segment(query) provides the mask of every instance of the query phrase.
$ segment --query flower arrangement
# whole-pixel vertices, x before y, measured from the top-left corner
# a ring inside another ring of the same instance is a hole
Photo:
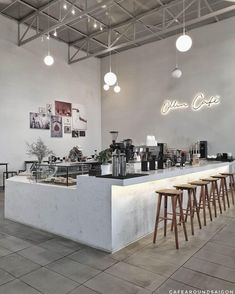
[[[32,156],[36,156],[38,160],[39,163],[43,162],[42,161],[46,156],[53,155],[53,151],[49,150],[49,149],[44,143],[41,138],[38,138],[37,141],[30,144],[27,142],[26,141],[27,149],[27,154]]]

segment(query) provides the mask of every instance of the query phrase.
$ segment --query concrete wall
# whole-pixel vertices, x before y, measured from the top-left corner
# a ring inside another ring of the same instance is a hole
[[[26,141],[31,142],[41,137],[46,144],[59,156],[65,156],[73,146],[78,145],[82,147],[86,155],[93,154],[95,149],[100,148],[101,144],[101,114],[100,91],[100,61],[97,59],[90,59],[86,61],[72,65],[67,65],[67,47],[65,44],[52,40],[51,45],[51,51],[55,59],[55,63],[53,67],[48,67],[43,63],[43,59],[46,54],[46,42],[39,39],[22,47],[16,46],[17,38],[17,24],[9,20],[0,16],[0,57],[1,61],[0,72],[0,135],[0,162],[9,162],[11,171],[22,167],[23,161],[29,159],[26,153]],[[84,138],[72,138],[70,134],[65,134],[63,138],[51,138],[49,130],[34,130],[29,128],[29,112],[37,112],[39,106],[44,106],[48,103],[54,103],[54,100],[66,101],[74,103],[84,104],[87,110],[88,124],[87,136]]]
[[[175,64],[175,44],[176,36],[123,52],[113,57],[114,68],[118,70],[119,83],[122,89],[121,94],[116,94],[111,90],[102,93],[102,126],[103,148],[111,142],[109,131],[113,129],[120,132],[119,139],[132,137],[135,144],[145,143],[147,133],[155,135],[159,142],[167,142],[172,147],[187,147],[196,140],[209,140],[209,153],[216,153],[222,151],[235,153],[235,138],[234,134],[235,112],[235,60],[234,56],[235,48],[235,36],[234,32],[235,18],[231,18],[224,21],[203,27],[189,32],[193,39],[193,47],[189,52],[179,54],[179,63],[184,75],[177,81],[170,76]],[[206,96],[221,95],[221,104],[211,109],[206,109],[196,112],[185,110],[173,112],[166,116],[161,115],[160,110],[164,100],[169,99],[190,103],[197,92],[204,92]],[[108,68],[108,58],[102,60],[102,84],[104,74]]]

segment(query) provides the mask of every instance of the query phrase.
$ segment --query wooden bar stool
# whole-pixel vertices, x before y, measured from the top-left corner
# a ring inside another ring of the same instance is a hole
[[[220,197],[218,185],[218,180],[220,180],[216,178],[212,178],[208,177],[210,178],[204,178],[200,180],[208,182],[211,184],[209,196],[210,201],[213,203],[214,209],[215,217],[217,217],[217,205],[216,201],[218,201],[219,206],[220,214],[222,214],[222,209],[220,199]]]
[[[230,208],[230,205],[229,198],[227,185],[226,176],[222,175],[215,175],[210,177],[220,179],[220,183],[219,192],[220,197],[222,197],[223,204],[224,208],[224,211],[226,211],[226,203],[225,196],[227,199],[228,208]]]
[[[173,225],[175,234],[175,237],[176,249],[179,249],[178,236],[177,219],[177,215],[180,215],[180,217],[182,221],[184,234],[185,236],[185,240],[188,241],[188,238],[185,224],[184,220],[184,216],[183,212],[181,199],[182,193],[181,191],[174,189],[162,189],[155,192],[159,195],[157,207],[156,218],[154,233],[153,239],[153,243],[156,243],[157,232],[158,226],[161,221],[164,221],[164,236],[166,236],[167,224],[167,220],[169,220],[173,221]],[[164,216],[160,217],[160,214],[162,197],[164,197]],[[172,206],[172,213],[168,212],[167,207],[168,209],[168,197],[171,198]],[[176,210],[177,204],[178,201],[179,208],[179,212],[178,214]],[[167,218],[168,214],[173,216],[171,217],[173,218]]]
[[[199,206],[200,210],[202,207],[203,211],[204,226],[206,226],[206,206],[208,207],[210,219],[212,222],[212,215],[211,211],[209,195],[208,190],[208,186],[209,182],[198,180],[200,181],[194,181],[189,183],[192,185],[194,185],[200,187],[200,195]]]
[[[187,208],[182,210],[185,211],[186,209],[185,217],[184,221],[187,222],[187,217],[190,216],[191,230],[193,236],[194,234],[194,214],[196,211],[199,227],[201,230],[201,223],[200,218],[199,209],[196,196],[196,192],[197,186],[195,186],[188,184],[182,184],[180,185],[176,185],[174,186],[176,189],[181,191],[183,196],[183,192],[186,191],[188,192],[188,195]]]
[[[227,172],[229,173],[222,173],[220,174],[228,177],[229,177],[229,184],[231,192],[232,200],[233,205],[235,205],[234,198],[235,186],[235,182],[234,175],[235,174],[231,173]]]

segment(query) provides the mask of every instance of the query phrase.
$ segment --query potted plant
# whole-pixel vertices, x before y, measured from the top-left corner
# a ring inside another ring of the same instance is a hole
[[[110,162],[112,155],[111,151],[109,150],[111,149],[104,149],[106,150],[102,150],[98,155],[98,160],[101,165],[101,169],[102,175],[104,175],[112,173],[111,170],[111,166]]]
[[[53,155],[53,153],[44,143],[41,138],[38,138],[37,141],[30,144],[27,142],[26,141],[27,149],[27,154],[32,156],[36,156],[39,163],[43,162],[42,161],[46,156]]]

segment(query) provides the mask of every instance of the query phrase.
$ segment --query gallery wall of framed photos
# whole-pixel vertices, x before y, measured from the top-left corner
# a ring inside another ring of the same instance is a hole
[[[64,134],[66,137],[69,133],[73,138],[86,137],[87,123],[88,123],[86,111],[85,106],[81,104],[74,104],[69,102],[59,101],[55,100],[53,104],[47,104],[44,106],[39,106],[37,112],[29,112],[30,129],[50,130],[51,138],[62,138]]]

